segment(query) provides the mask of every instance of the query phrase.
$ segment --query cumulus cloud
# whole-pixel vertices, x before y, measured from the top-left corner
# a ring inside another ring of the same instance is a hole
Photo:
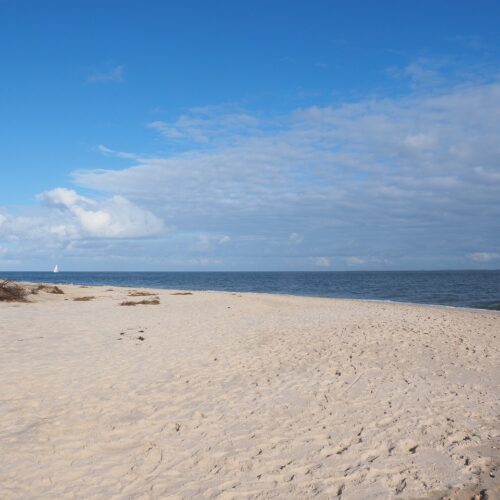
[[[37,197],[41,204],[35,212],[24,215],[6,214],[0,216],[0,238],[10,241],[17,241],[38,240],[41,248],[45,247],[50,248],[53,243],[78,239],[94,238],[103,239],[144,238],[157,236],[165,232],[166,228],[162,220],[150,211],[141,207],[122,196],[118,195],[98,200],[79,195],[76,191],[64,188],[56,188],[40,194]]]
[[[55,207],[63,207],[68,208],[78,206],[78,204],[95,205],[94,201],[79,195],[73,190],[62,188],[56,188],[52,190],[37,195],[38,200],[44,203],[48,206]]]
[[[60,224],[54,232],[64,233],[69,228],[78,227],[83,235],[100,238],[133,238],[153,236],[159,234],[163,229],[163,223],[159,218],[149,211],[139,207],[122,196],[116,195],[108,199],[103,200],[98,203],[94,200],[82,196],[72,190],[64,188],[57,188],[37,195],[40,201],[50,207],[55,207],[63,210],[64,215],[67,215],[67,225]]]

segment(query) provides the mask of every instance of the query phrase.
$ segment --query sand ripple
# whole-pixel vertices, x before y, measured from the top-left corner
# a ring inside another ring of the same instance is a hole
[[[325,299],[195,292],[192,296],[173,296],[170,291],[159,291],[160,305],[119,307],[128,294],[125,290],[92,288],[86,291],[95,300],[78,302],[70,300],[82,293],[78,288],[64,287],[65,295],[37,297],[37,304],[0,304],[0,498],[266,498],[437,498],[461,488],[488,489],[491,496],[498,492],[498,411],[500,315],[496,313]]]

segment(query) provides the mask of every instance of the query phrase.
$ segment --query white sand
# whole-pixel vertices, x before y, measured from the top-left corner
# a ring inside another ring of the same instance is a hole
[[[0,303],[0,499],[39,498],[330,498],[355,499],[378,498],[471,498],[469,493],[487,489],[491,499],[499,495],[499,432],[498,421],[500,322],[499,313],[378,303],[266,295],[199,292],[183,297],[159,290],[161,305],[119,306],[122,299],[138,300],[149,297],[127,297],[128,289],[64,287],[65,295],[38,293],[29,304]],[[95,301],[73,302],[75,296],[95,296]]]

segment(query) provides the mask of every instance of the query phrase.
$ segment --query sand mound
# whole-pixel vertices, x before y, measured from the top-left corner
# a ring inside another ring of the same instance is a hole
[[[14,282],[8,280],[0,281],[0,301],[9,302],[25,302],[29,293],[32,293],[27,288],[20,285]]]

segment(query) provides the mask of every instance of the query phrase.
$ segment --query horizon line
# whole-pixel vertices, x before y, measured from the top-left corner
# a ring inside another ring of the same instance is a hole
[[[482,268],[478,269],[474,268],[465,268],[461,269],[451,268],[445,268],[441,269],[351,269],[347,269],[303,270],[163,270],[159,271],[137,270],[120,271],[112,270],[79,271],[75,270],[63,270],[55,273],[50,270],[0,270],[0,274],[5,273],[42,273],[53,274],[76,273],[307,273],[312,272],[317,273],[340,272],[459,272],[482,271],[500,271],[500,268]]]

